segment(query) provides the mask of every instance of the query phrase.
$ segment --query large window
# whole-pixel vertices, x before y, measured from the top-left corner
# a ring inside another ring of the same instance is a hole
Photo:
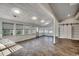
[[[36,27],[32,27],[31,30],[32,34],[36,34]]]
[[[21,24],[16,24],[16,35],[22,35],[23,27],[23,25]]]
[[[13,35],[14,32],[15,34],[16,35],[23,35],[36,34],[36,27],[28,26],[25,25],[25,26],[22,24],[18,24],[14,25],[14,23],[9,23],[3,22],[2,26],[3,28],[3,36],[9,36]],[[17,28],[14,28],[15,27]],[[15,30],[16,31],[14,31],[14,30]]]
[[[29,29],[25,29],[25,34],[31,34],[31,30]]]
[[[3,36],[9,36],[13,35],[13,23],[9,23],[3,22],[2,25],[3,29],[2,27],[3,31]]]
[[[26,26],[24,27],[25,35],[30,34],[31,34],[31,27],[30,26]]]

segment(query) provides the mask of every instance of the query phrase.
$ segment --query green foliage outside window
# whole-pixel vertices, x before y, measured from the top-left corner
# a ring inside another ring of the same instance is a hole
[[[21,35],[22,33],[22,31],[21,30],[17,30],[16,33],[16,35]]]

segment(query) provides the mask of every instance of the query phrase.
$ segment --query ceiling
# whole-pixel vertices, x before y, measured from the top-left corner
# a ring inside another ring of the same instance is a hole
[[[46,3],[47,4],[41,3],[43,4],[37,3],[38,4],[34,3],[0,3],[0,17],[3,18],[8,19],[14,21],[18,21],[31,24],[31,25],[35,24],[33,25],[42,26],[48,26],[52,25],[53,19],[49,14],[49,13],[54,14],[58,21],[62,21],[68,18],[72,17],[78,12],[78,8],[79,4],[75,4],[71,3],[73,4],[67,3],[48,3],[50,4]],[[15,9],[19,9],[20,10],[20,14],[16,14],[12,11]],[[37,20],[33,20],[32,17],[37,17]],[[39,21],[43,20],[46,21],[42,23]],[[50,23],[46,25],[45,24],[45,23]]]
[[[58,21],[61,21],[74,16],[77,12],[79,7],[78,4],[74,3],[52,3],[50,4],[49,4],[55,15],[57,17]]]
[[[52,20],[51,16],[48,15],[40,6],[40,4],[37,4],[33,3],[35,4],[29,3],[30,4],[26,3],[0,3],[0,17],[3,18],[15,21],[19,21],[23,22],[37,25],[42,26],[47,26],[51,24]],[[20,10],[20,14],[16,15],[16,18],[15,15],[13,12],[13,9],[19,9]],[[37,17],[37,20],[33,20],[32,17]],[[46,21],[42,23],[39,21],[44,20]],[[50,24],[45,25],[45,23],[49,22],[48,23]],[[45,5],[47,6],[46,3]]]

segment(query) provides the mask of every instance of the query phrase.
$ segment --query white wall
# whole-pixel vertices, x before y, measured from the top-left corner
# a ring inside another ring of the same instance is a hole
[[[60,23],[59,22],[60,25],[60,38],[66,38],[75,40],[79,40],[79,34],[78,36],[79,30],[79,20],[77,20],[74,18],[69,18],[71,19],[67,19],[63,21]],[[61,28],[62,26],[64,29]],[[78,23],[78,24],[77,25],[77,23]],[[64,24],[64,25],[63,26],[63,24]],[[75,25],[75,26],[74,27],[74,25]]]
[[[69,23],[68,25],[66,24],[62,25],[60,25],[60,30],[59,28],[60,32],[59,30],[60,34],[59,32],[60,38],[66,38],[71,39],[72,38],[71,34],[72,36],[72,27]]]

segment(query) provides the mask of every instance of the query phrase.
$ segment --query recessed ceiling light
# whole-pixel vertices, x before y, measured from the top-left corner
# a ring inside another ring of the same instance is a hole
[[[20,11],[18,10],[14,10],[15,13],[20,14]]]
[[[37,18],[38,17],[34,16],[33,15],[32,20],[37,20]]]
[[[15,14],[20,14],[21,12],[22,11],[18,8],[12,8],[12,12]]]
[[[39,21],[42,23],[43,23],[46,21],[44,20]]]

